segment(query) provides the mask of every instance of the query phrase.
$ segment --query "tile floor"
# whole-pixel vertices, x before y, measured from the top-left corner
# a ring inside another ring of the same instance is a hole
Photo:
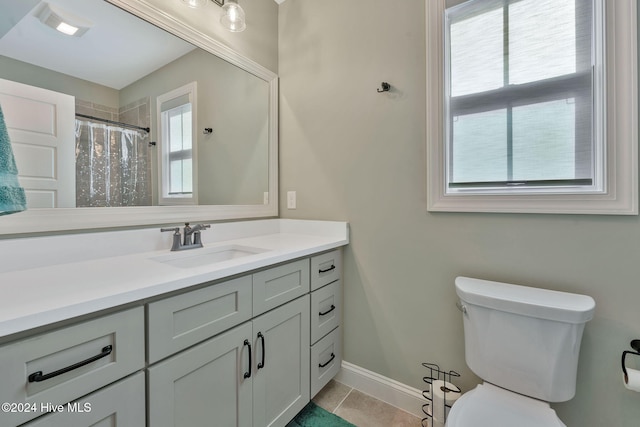
[[[359,427],[421,427],[421,419],[404,411],[336,381],[332,380],[312,400],[319,406],[326,410],[335,414]]]

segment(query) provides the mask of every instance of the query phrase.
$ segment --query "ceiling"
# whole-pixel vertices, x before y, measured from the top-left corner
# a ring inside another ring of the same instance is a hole
[[[51,0],[47,2],[64,12],[68,12],[92,23],[90,29],[80,37],[67,36],[43,24],[37,17],[43,2],[38,0],[0,0],[0,54],[119,90],[194,49],[194,46],[101,0]]]

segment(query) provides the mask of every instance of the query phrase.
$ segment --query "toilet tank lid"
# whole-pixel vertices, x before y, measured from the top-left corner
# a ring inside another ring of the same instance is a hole
[[[472,304],[494,309],[538,318],[575,324],[584,323],[592,319],[595,307],[595,301],[589,296],[564,292],[483,280],[465,277],[457,277],[455,281],[456,292],[462,301]]]

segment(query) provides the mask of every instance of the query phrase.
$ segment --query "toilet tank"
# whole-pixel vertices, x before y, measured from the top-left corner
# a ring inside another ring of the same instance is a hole
[[[595,301],[588,296],[462,277],[455,279],[456,291],[463,308],[466,363],[473,372],[487,382],[527,396],[550,402],[563,402],[571,399],[575,396],[576,377],[580,346],[585,323],[594,317]]]

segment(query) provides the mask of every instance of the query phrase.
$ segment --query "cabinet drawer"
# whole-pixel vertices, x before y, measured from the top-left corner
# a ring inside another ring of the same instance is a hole
[[[251,318],[252,310],[252,284],[251,277],[247,276],[214,285],[201,289],[148,304],[148,347],[149,363],[153,363],[179,351],[233,327]]]
[[[337,280],[341,277],[342,264],[341,251],[340,249],[329,252],[311,258],[311,290],[313,291],[321,287]]]
[[[140,372],[128,378],[79,399],[71,403],[63,405],[63,411],[43,416],[22,426],[26,427],[145,427],[145,382],[144,373]]]
[[[318,342],[311,347],[311,397],[313,398],[339,371],[341,367],[342,357],[342,342],[341,327],[338,327]]]
[[[0,387],[0,402],[36,404],[38,408],[41,403],[64,404],[111,383],[144,367],[144,314],[142,306],[95,319],[8,344],[0,348],[0,362],[2,381]],[[0,413],[0,426],[12,426],[36,417],[41,413]]]
[[[309,259],[305,259],[290,263],[256,273],[253,276],[253,316],[258,315],[303,295],[309,292]]]
[[[338,280],[311,293],[311,344],[316,342],[339,325],[341,321],[342,303],[342,281]]]

